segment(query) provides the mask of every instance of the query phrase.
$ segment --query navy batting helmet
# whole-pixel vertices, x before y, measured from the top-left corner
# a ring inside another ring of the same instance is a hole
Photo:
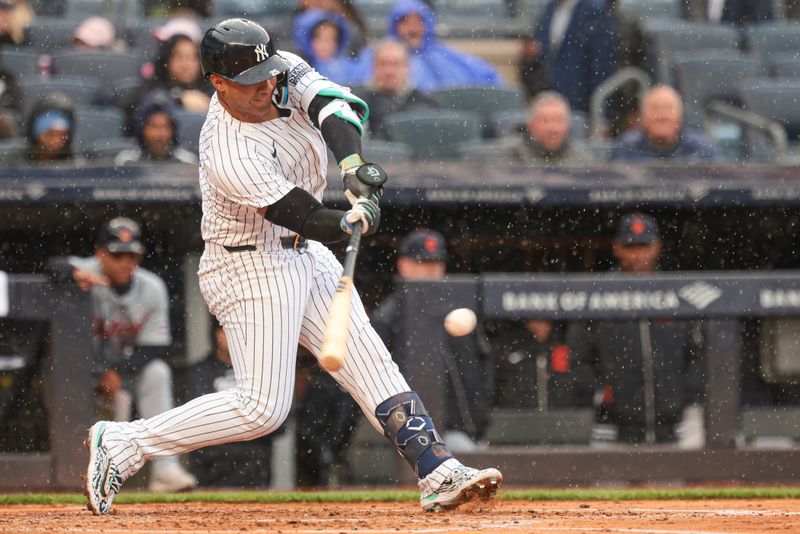
[[[205,34],[200,47],[203,72],[206,78],[214,74],[243,85],[256,84],[277,76],[285,75],[289,68],[288,62],[277,54],[268,32],[260,24],[246,19],[238,18],[223,21],[210,28]]]

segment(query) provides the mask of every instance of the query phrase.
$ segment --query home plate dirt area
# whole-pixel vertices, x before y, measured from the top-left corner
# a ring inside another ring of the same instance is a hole
[[[536,533],[648,533],[659,534],[716,533],[759,534],[771,532],[800,533],[800,500],[793,499],[735,500],[596,501],[498,501],[467,506],[454,511],[423,513],[416,504],[404,502],[249,504],[201,503],[149,504],[117,504],[111,516],[95,517],[81,505],[0,505],[0,532],[7,533],[234,533],[427,533],[449,532]]]

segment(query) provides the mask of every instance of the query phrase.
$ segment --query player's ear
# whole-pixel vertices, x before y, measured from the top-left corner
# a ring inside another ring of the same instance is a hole
[[[223,79],[215,74],[211,74],[209,78],[212,85],[217,92],[224,93],[225,91],[225,87]]]

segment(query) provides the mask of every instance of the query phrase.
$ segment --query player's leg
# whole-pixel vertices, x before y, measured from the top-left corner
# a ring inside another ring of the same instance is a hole
[[[149,419],[174,408],[172,389],[172,373],[170,368],[162,359],[154,359],[147,363],[137,375],[135,380],[136,404],[139,416],[144,419]],[[148,487],[149,491],[164,492],[172,492],[185,490],[197,486],[198,480],[181,466],[178,456],[162,456],[154,458],[151,467],[151,474]]]
[[[268,264],[266,255],[241,253],[220,259],[217,266],[214,258],[205,261],[212,266],[201,273],[201,288],[211,311],[217,315],[228,337],[232,363],[236,377],[236,387],[227,391],[205,395],[154,417],[127,423],[100,422],[93,426],[89,434],[90,460],[87,482],[91,508],[97,513],[107,513],[120,484],[139,470],[147,460],[185,453],[202,447],[257,438],[277,429],[289,413],[294,383],[297,343],[313,270],[311,257],[296,254],[288,261],[276,261],[276,265]]]
[[[419,396],[411,390],[382,341],[370,324],[358,294],[354,292],[348,335],[346,356],[341,369],[331,374],[354,398],[374,428],[389,438],[415,471],[420,480],[422,507],[427,510],[455,506],[474,497],[487,498],[494,494],[502,480],[502,475],[495,469],[478,470],[463,466],[450,452],[438,433]],[[319,356],[327,314],[342,268],[331,252],[322,246],[312,246],[310,251],[316,259],[314,279],[301,332],[301,341],[315,356]]]

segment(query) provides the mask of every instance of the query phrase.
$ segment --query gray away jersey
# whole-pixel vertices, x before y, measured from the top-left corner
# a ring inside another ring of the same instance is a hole
[[[282,51],[278,53],[290,62],[288,103],[281,108],[290,111],[288,115],[260,123],[242,122],[232,117],[220,104],[216,94],[212,97],[210,108],[200,136],[200,185],[202,196],[202,236],[205,241],[227,246],[256,245],[266,249],[279,248],[279,238],[293,234],[290,230],[272,224],[257,213],[258,209],[275,203],[295,187],[301,187],[321,202],[326,185],[327,161],[327,149],[320,132],[313,124],[308,115],[308,107],[313,97],[323,89],[335,89],[346,93],[350,90],[337,85],[323,77],[296,55]]]
[[[92,326],[98,362],[103,369],[122,361],[131,356],[133,347],[144,346],[168,346],[171,342],[168,308],[168,296],[166,286],[162,279],[153,273],[140,267],[134,271],[131,289],[121,296],[108,287],[94,286],[91,291],[93,310]],[[99,260],[94,256],[86,258],[70,257],[68,262],[77,268],[101,272]]]

